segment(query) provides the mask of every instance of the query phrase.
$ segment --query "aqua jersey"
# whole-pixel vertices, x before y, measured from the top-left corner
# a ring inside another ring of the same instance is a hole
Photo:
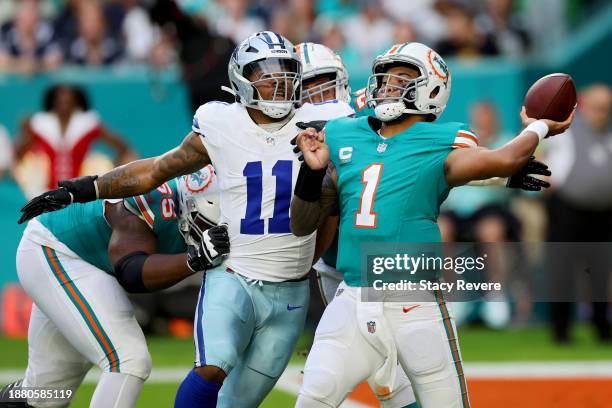
[[[370,125],[376,122],[372,117],[336,119],[326,124],[326,142],[330,149],[330,158],[335,166],[338,177],[340,216],[338,247],[337,270],[342,273],[347,284],[351,286],[365,286],[366,282],[362,275],[362,247],[367,244],[424,243],[441,242],[440,232],[437,223],[439,208],[449,193],[450,188],[446,182],[444,167],[445,159],[452,150],[459,131],[466,131],[467,126],[460,123],[446,123],[442,124],[419,122],[399,134],[387,139],[381,137]]]
[[[59,211],[40,215],[38,219],[59,241],[63,243],[85,261],[108,273],[113,275],[113,267],[108,256],[108,246],[112,231],[104,216],[104,200],[99,200],[89,203],[71,205]],[[125,199],[124,203],[128,209],[148,224],[157,237],[157,253],[172,254],[185,252],[186,248],[183,238],[179,231],[175,209],[179,207],[176,189],[178,180],[174,179],[151,192],[140,196]]]

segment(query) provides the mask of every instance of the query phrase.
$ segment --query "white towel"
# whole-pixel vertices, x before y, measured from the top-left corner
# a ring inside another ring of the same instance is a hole
[[[383,397],[389,395],[393,391],[397,367],[397,350],[393,336],[390,330],[390,326],[386,320],[383,313],[384,307],[384,302],[357,302],[357,312],[358,326],[362,334],[370,344],[374,348],[383,355],[385,359],[382,365],[375,373],[373,379],[376,388],[375,390],[376,394]]]

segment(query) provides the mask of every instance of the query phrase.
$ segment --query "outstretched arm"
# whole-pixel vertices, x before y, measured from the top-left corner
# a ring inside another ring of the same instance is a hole
[[[194,172],[211,163],[208,154],[197,133],[191,132],[182,142],[179,146],[157,157],[135,161],[116,168],[97,178],[98,198],[122,198],[142,194],[155,188],[167,181],[177,176]]]
[[[179,146],[157,157],[135,161],[116,168],[99,177],[95,176],[87,176],[58,182],[60,188],[46,192],[32,199],[21,209],[22,215],[17,223],[22,223],[43,213],[61,209],[75,202],[85,202],[92,201],[98,198],[121,198],[133,196],[147,192],[175,177],[193,172],[210,163],[210,158],[198,134],[191,132]]]
[[[527,117],[523,108],[520,118],[527,127],[519,135],[499,149],[491,150],[484,148],[456,149],[449,154],[445,162],[446,180],[450,186],[460,186],[474,180],[483,180],[495,177],[509,177],[522,170],[532,156],[541,139],[564,132],[570,125],[573,119],[573,112],[565,122],[556,122],[549,120],[537,120]]]
[[[521,189],[527,191],[539,191],[543,188],[550,188],[550,183],[533,176],[550,176],[551,173],[546,164],[537,160],[532,156],[524,167],[518,172],[507,178],[498,177],[482,180],[473,180],[466,184],[470,186],[485,187],[489,186],[504,187],[517,189]]]

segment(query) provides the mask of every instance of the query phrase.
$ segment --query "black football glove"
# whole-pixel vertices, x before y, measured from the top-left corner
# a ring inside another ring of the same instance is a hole
[[[299,129],[305,130],[309,128],[314,128],[318,132],[324,129],[327,122],[326,120],[315,120],[317,121],[303,122],[297,122],[296,125]],[[303,155],[300,149],[297,145],[297,135],[289,142],[296,147],[294,147],[293,152],[297,154],[299,162],[304,160]]]
[[[302,122],[297,122],[296,125],[299,129],[305,130],[309,128],[313,128],[318,132],[319,132],[324,129],[325,126],[327,122],[326,120],[314,120],[316,121]]]
[[[220,265],[225,257],[229,252],[230,245],[228,231],[226,223],[211,228],[205,231],[202,235],[202,239],[199,245],[188,245],[187,252],[187,265],[193,272],[197,272],[206,270],[216,266]]]
[[[506,186],[508,188],[515,188],[530,191],[540,191],[541,189],[550,187],[550,183],[531,176],[532,175],[537,175],[550,176],[551,173],[546,164],[536,160],[534,156],[532,156],[524,167],[519,172],[508,178]]]
[[[82,203],[97,200],[97,196],[95,182],[98,176],[87,176],[61,181],[58,184],[60,188],[48,191],[32,199],[21,209],[22,215],[18,221],[19,225],[43,213],[55,211],[62,209],[75,202]]]

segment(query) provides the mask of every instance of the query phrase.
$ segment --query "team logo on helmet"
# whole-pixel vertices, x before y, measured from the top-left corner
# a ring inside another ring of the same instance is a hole
[[[187,176],[185,180],[187,190],[192,193],[198,193],[203,191],[212,183],[213,177],[213,172],[208,166],[200,170]]]
[[[441,57],[430,49],[428,52],[428,61],[435,75],[443,81],[445,86],[447,86],[449,75],[449,71],[448,67],[445,62],[441,58]]]

